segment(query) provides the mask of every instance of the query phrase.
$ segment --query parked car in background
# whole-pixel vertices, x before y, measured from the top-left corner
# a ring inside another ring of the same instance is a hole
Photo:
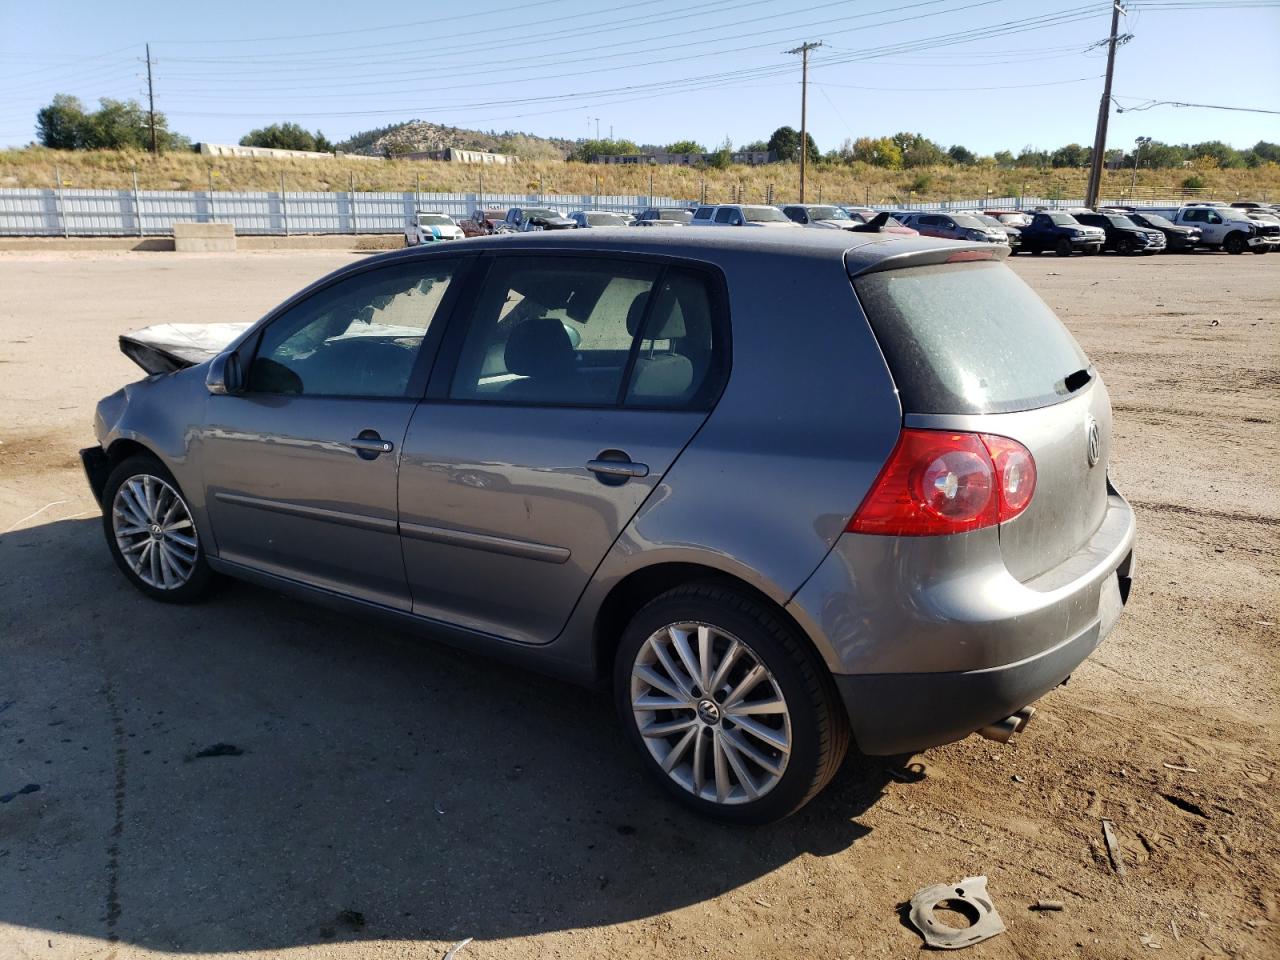
[[[693,217],[693,209],[681,207],[650,207],[640,212],[636,218],[633,226],[645,226],[688,225]]]
[[[952,240],[964,240],[988,243],[1008,243],[1007,234],[1001,229],[991,227],[971,215],[958,213],[954,214],[925,212],[912,214],[902,222],[918,231],[921,235]]]
[[[1100,228],[1104,233],[1103,249],[1124,255],[1143,254],[1152,255],[1166,250],[1166,238],[1162,231],[1140,226],[1125,214],[1120,213],[1098,212],[1075,214],[1076,218],[1080,223]]]
[[[865,223],[877,216],[879,212],[870,208],[854,205],[842,205],[841,206],[850,217],[859,222]]]
[[[1232,208],[1249,210],[1254,209],[1267,209],[1269,205],[1261,202],[1249,201],[1236,201],[1229,204]]]
[[[918,231],[904,224],[888,212],[873,213],[873,216],[864,223],[856,225],[852,228],[852,232],[878,232],[904,236],[920,236]]]
[[[1075,252],[1090,254],[1099,253],[1105,240],[1105,233],[1100,227],[1082,225],[1072,214],[1056,211],[1042,211],[1034,213],[1029,224],[1021,227],[1021,250],[1036,255],[1050,249],[1059,256],[1066,257]]]
[[[994,218],[1004,225],[1020,229],[1031,223],[1032,215],[1021,211],[989,210],[983,213]]]
[[[867,755],[903,755],[979,733],[1003,743],[1031,719],[1029,705],[1064,682],[1116,626],[1132,584],[1135,514],[1109,480],[1112,410],[1099,372],[1050,308],[1002,260],[1003,246],[792,229],[741,241],[720,231],[574,231],[478,239],[363,258],[316,282],[225,342],[211,358],[162,367],[98,403],[94,445],[81,453],[111,559],[130,583],[151,600],[194,602],[220,573],[340,608],[353,618],[352,656],[361,622],[389,623],[586,684],[611,683],[620,722],[647,772],[694,812],[741,824],[773,821],[799,810],[835,776],[850,742]],[[525,716],[476,765],[536,747]],[[581,784],[605,791],[605,767],[582,758]],[[1091,734],[1059,724],[1054,739]]]
[[[1219,205],[1196,204],[1180,207],[1170,219],[1177,225],[1198,227],[1201,231],[1201,244],[1238,255],[1248,250],[1262,254],[1280,245],[1280,226],[1254,222],[1243,209]]]
[[[466,237],[490,235],[501,232],[505,224],[506,211],[500,210],[488,210],[476,208],[468,218],[458,222]]]
[[[692,226],[788,228],[796,228],[800,226],[792,221],[777,207],[763,205],[730,204],[702,206],[695,211],[689,225]]]
[[[794,204],[782,206],[782,212],[787,218],[800,225],[822,229],[830,229],[851,230],[858,222],[865,222],[864,218],[856,220],[843,208],[833,205],[809,205]]]
[[[405,246],[413,246],[447,240],[461,239],[466,235],[453,218],[439,211],[418,211],[409,221],[405,230]]]
[[[601,211],[576,211],[569,214],[569,219],[573,220],[578,228],[625,227],[629,225],[627,218],[620,214]]]
[[[508,210],[503,223],[508,232],[534,232],[548,230],[576,229],[577,224],[555,209],[544,207],[533,207],[527,208],[513,207]]]
[[[1174,225],[1169,219],[1159,214],[1130,208],[1117,208],[1137,225],[1159,231],[1165,236],[1166,243],[1165,252],[1187,252],[1193,250],[1200,243],[1201,231],[1196,227]]]
[[[1017,252],[1021,244],[1021,231],[1018,227],[1003,223],[998,219],[984,213],[969,214],[983,223],[989,228],[1004,234],[1012,252]]]

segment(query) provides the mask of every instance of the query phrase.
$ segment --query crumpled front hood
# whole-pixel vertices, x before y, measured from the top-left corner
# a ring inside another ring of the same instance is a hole
[[[245,322],[226,322],[222,323],[194,324],[170,323],[154,325],[119,337],[119,345],[122,352],[149,374],[170,373],[204,362],[219,354],[252,324]]]

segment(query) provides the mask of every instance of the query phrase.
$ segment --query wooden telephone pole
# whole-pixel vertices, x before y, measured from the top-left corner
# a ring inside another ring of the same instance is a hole
[[[149,42],[146,47],[147,80],[149,108],[150,147],[152,155],[158,155],[157,137],[152,72],[152,59],[150,55]]]
[[[1095,207],[1099,197],[1102,172],[1105,160],[1105,148],[1111,102],[1112,81],[1116,51],[1119,39],[1118,32],[1120,14],[1125,12],[1120,0],[1113,0],[1113,4],[1110,35],[1108,39],[1108,54],[1103,93],[1100,104],[1085,202],[1086,207]]]
[[[801,106],[800,151],[799,200],[803,204],[806,199],[806,175],[808,139],[807,134],[807,79],[808,57],[810,51],[823,45],[821,41],[803,43],[801,46],[784,52],[791,55],[798,54],[802,56],[802,89]]]

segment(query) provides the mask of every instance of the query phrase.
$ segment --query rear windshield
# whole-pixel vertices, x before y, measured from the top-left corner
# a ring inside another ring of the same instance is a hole
[[[897,384],[906,413],[985,414],[1031,409],[1058,402],[1088,382],[1089,360],[1053,312],[1012,270],[997,262],[973,262],[882,271],[859,277],[854,285]]]

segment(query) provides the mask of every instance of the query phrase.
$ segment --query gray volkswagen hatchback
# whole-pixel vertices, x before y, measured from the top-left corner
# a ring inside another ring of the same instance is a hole
[[[836,231],[582,231],[488,238],[373,257],[322,278],[250,326],[121,338],[126,351],[152,373],[97,405],[97,446],[82,453],[114,560],[133,584],[156,600],[194,601],[217,573],[240,577],[584,683],[611,683],[623,726],[643,762],[676,798],[703,813],[738,822],[766,822],[794,812],[831,780],[851,741],[866,754],[905,754],[977,733],[1004,740],[1028,722],[1031,703],[1062,682],[1116,624],[1132,578],[1133,513],[1108,480],[1111,408],[1099,374],[1050,309],[1003,262],[1005,247]]]

